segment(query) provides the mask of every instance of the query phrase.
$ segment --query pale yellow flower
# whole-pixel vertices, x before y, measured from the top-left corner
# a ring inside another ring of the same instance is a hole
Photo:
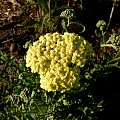
[[[80,71],[79,67],[84,67],[84,66],[86,63],[87,59],[92,53],[92,48],[91,44],[82,37],[74,33],[67,33],[67,32],[62,35],[56,32],[57,33],[50,34],[52,33],[47,33],[46,35],[42,36],[39,37],[39,40],[34,42],[33,45],[29,46],[26,57],[26,67],[30,67],[31,68],[31,72],[40,74],[40,86],[47,91],[59,91],[63,92],[71,89],[71,88],[79,86],[80,75]]]

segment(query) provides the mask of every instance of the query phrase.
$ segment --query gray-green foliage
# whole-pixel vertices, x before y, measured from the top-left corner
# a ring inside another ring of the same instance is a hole
[[[103,107],[104,101],[101,99],[97,100],[97,102],[95,97],[89,89],[90,83],[90,79],[92,79],[92,75],[95,70],[94,69],[92,73],[91,74],[89,70],[85,72],[81,73],[83,74],[83,78],[81,80],[81,85],[79,88],[75,88],[71,90],[68,92],[63,93],[57,92],[46,92],[40,88],[39,80],[40,80],[39,76],[36,74],[32,74],[30,70],[31,69],[26,68],[24,59],[22,58],[17,59],[13,56],[8,55],[5,51],[0,53],[1,56],[0,61],[1,65],[3,65],[2,71],[0,73],[1,81],[4,86],[0,86],[0,119],[3,120],[9,120],[13,119],[18,120],[34,120],[38,119],[42,120],[46,119],[50,120],[59,119],[87,119],[92,120],[98,116],[96,115],[100,113],[103,111]],[[89,74],[89,77],[86,76]]]
[[[18,60],[13,56],[8,55],[6,52],[1,52],[0,55],[0,63],[2,67],[0,73],[0,79],[1,79],[0,83],[5,85],[3,86],[2,84],[0,87],[0,109],[1,107],[0,114],[0,119],[3,120],[15,119],[19,120],[28,119],[35,119],[43,117],[44,113],[46,109],[44,101],[44,99],[39,96],[39,100],[35,100],[35,97],[37,95],[41,95],[41,91],[42,91],[39,86],[39,77],[36,73],[35,75],[30,72],[30,70],[25,67],[25,62],[23,58],[21,58]],[[36,97],[37,98],[38,96]],[[42,105],[44,106],[41,106]]]

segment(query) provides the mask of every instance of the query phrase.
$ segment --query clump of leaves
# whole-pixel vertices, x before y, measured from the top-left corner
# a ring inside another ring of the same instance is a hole
[[[11,56],[4,52],[1,52],[1,64],[4,66],[2,72],[0,72],[0,75],[2,80],[5,85],[6,86],[1,86],[0,91],[1,89],[0,96],[1,96],[0,101],[0,105],[1,109],[0,114],[0,119],[30,119],[88,119],[88,118],[92,120],[99,112],[103,110],[103,102],[101,99],[97,100],[94,96],[89,89],[89,83],[88,79],[85,78],[84,75],[81,81],[81,88],[76,88],[72,89],[68,92],[63,93],[57,92],[45,92],[44,90],[40,89],[39,76],[36,74],[31,74],[30,69],[25,67],[25,62],[23,58],[22,58],[18,60],[13,56]],[[85,72],[82,73],[85,74]]]
[[[32,74],[29,69],[28,70],[25,66],[25,62],[23,58],[17,59],[13,56],[8,55],[6,52],[2,52],[0,53],[1,59],[0,57],[0,62],[2,66],[2,70],[0,71],[1,83],[2,84],[4,84],[4,86],[1,85],[0,88],[0,105],[1,109],[0,114],[0,119],[31,119],[38,118],[38,116],[42,116],[45,110],[45,108],[40,109],[40,107],[43,103],[44,105],[44,99],[43,101],[40,95],[39,98],[39,103],[33,98],[37,95],[35,94],[41,94],[41,90],[42,91],[39,86],[40,86],[39,81],[39,76],[36,74]],[[45,105],[41,106],[44,107]]]

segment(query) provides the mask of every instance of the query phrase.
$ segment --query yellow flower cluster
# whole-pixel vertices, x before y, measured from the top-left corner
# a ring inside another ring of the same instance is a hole
[[[85,64],[88,57],[89,56],[90,56],[92,52],[92,48],[91,44],[82,37],[76,34],[72,33],[64,33],[64,35],[60,34],[56,32],[57,33],[50,34],[52,33],[48,33],[45,35],[40,37],[38,41],[34,42],[32,46],[29,46],[26,57],[26,66],[31,68],[32,73],[36,73],[40,74],[40,78],[41,88],[42,88],[48,91],[59,91],[63,92],[67,90],[69,90],[74,87],[79,86],[80,72],[80,71],[79,67],[83,67]]]

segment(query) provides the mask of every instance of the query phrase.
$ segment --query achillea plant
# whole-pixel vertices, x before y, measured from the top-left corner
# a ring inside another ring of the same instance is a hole
[[[59,91],[63,92],[67,90],[70,90],[71,88],[79,86],[80,75],[80,71],[79,67],[84,67],[85,64],[88,58],[92,53],[92,48],[91,44],[82,37],[76,34],[72,33],[64,33],[64,35],[60,34],[56,32],[57,33],[50,34],[52,33],[48,33],[45,35],[40,37],[38,41],[34,42],[32,46],[29,46],[26,57],[26,66],[31,68],[31,72],[40,74],[40,78],[41,88],[45,89],[47,91]]]

